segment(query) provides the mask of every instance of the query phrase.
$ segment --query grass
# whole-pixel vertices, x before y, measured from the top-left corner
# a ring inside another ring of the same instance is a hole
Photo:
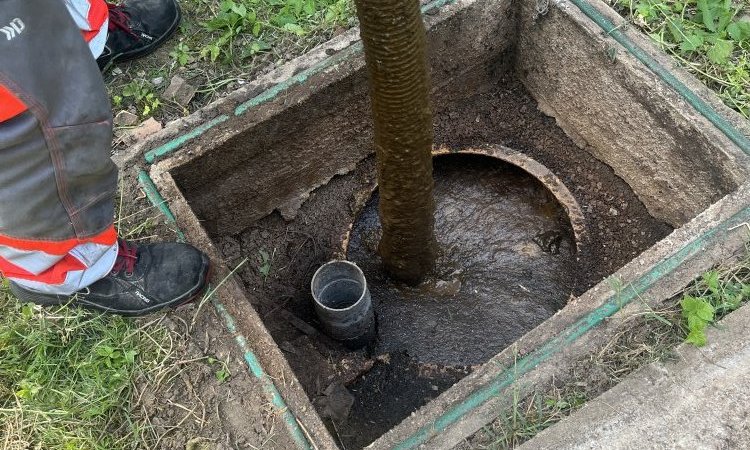
[[[355,24],[352,0],[183,0],[181,4],[183,12],[183,19],[176,36],[168,41],[163,49],[154,56],[118,66],[106,72],[105,77],[115,111],[128,110],[143,119],[152,116],[161,121],[166,121],[183,116],[230,92],[261,73],[304,53],[313,47]],[[197,88],[197,94],[189,105],[180,105],[161,96],[173,75],[178,75]]]
[[[168,386],[179,371],[178,352],[182,337],[164,324],[165,315],[153,315],[143,319],[128,319],[117,316],[100,314],[69,307],[43,308],[17,302],[8,291],[7,280],[0,285],[0,450],[42,449],[47,450],[128,450],[156,448],[162,436],[150,423],[149,414],[141,400],[144,393],[158,393],[162,387]],[[116,224],[122,235],[135,240],[152,239],[155,235],[169,233],[158,228],[159,212],[151,207],[142,208],[134,199],[124,200],[124,182],[118,200]]]
[[[511,406],[500,414],[498,418],[465,442],[461,449],[509,449],[520,445],[563,418],[585,403],[621,381],[628,375],[652,362],[669,360],[675,357],[674,348],[684,342],[699,346],[706,344],[705,328],[720,326],[715,323],[750,300],[750,244],[747,244],[743,255],[739,260],[720,265],[705,273],[658,309],[654,309],[643,300],[641,311],[627,317],[619,324],[617,333],[596,352],[579,361],[564,382],[554,382],[549,386],[540,388],[524,398],[520,398],[517,390],[513,392]],[[696,337],[695,311],[703,311],[698,327],[700,336]]]
[[[542,394],[535,393],[522,401],[518,397],[517,392],[514,392],[513,404],[510,411],[479,431],[484,435],[486,442],[477,444],[473,448],[490,450],[513,448],[530,439],[540,432],[556,423],[586,402],[586,398],[584,394],[575,390],[563,390],[554,387]]]
[[[30,304],[22,305],[9,295],[5,285],[0,292],[0,447],[4,449],[55,449],[66,450],[147,448],[147,443],[158,439],[134,406],[142,389],[157,389],[168,373],[173,353],[173,346],[169,331],[158,323],[159,319],[143,323],[114,316],[89,313],[79,309],[63,307],[44,310]]]
[[[158,448],[162,437],[150,423],[149,416],[140,401],[144,391],[156,392],[169,383],[176,372],[175,334],[162,324],[163,314],[149,321],[127,319],[64,307],[45,309],[17,303],[4,285],[0,287],[0,449],[86,450],[91,449],[120,450]],[[128,110],[143,119],[151,116],[163,121],[186,115],[232,90],[258,74],[297,56],[354,24],[352,0],[182,0],[183,20],[177,34],[156,55],[113,68],[104,74],[114,111]],[[117,226],[122,236],[132,240],[151,239],[158,233],[159,212],[148,207],[130,214],[126,211],[139,202],[124,198],[120,193]],[[190,105],[184,106],[160,97],[172,76],[178,74],[199,89]],[[232,376],[225,361],[211,360],[218,382],[225,382]],[[270,271],[270,259],[261,265]]]
[[[672,56],[684,67],[717,93],[726,105],[750,120],[750,3],[730,0],[609,0],[614,7],[632,23],[648,34],[659,47]]]

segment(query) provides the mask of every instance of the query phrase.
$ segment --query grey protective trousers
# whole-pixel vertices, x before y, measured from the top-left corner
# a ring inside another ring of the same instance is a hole
[[[113,245],[113,198],[117,184],[117,169],[110,158],[112,125],[110,107],[101,74],[77,26],[60,0],[0,0],[0,83],[0,87],[11,93],[29,109],[0,123],[0,271],[10,277],[23,273],[43,283],[50,274],[36,273],[23,264],[42,254],[62,260],[62,253],[82,244]],[[77,258],[86,266],[85,256]]]

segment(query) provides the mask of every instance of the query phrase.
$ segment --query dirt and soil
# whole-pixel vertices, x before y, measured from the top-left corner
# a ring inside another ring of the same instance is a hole
[[[222,319],[216,315],[212,304],[206,303],[195,319],[198,305],[184,307],[166,317],[165,322],[181,339],[178,349],[181,360],[177,362],[177,369],[163,391],[144,391],[141,404],[143,412],[150,417],[150,423],[162,439],[154,445],[154,449],[219,450],[269,448],[273,449],[294,448],[281,417],[263,394],[263,389],[259,381],[249,373],[231,335],[224,329]],[[223,381],[224,369],[229,378]]]
[[[137,387],[136,416],[141,417],[150,429],[143,433],[157,439],[144,439],[141,448],[172,450],[288,449],[294,445],[277,410],[266,399],[261,383],[248,372],[243,356],[209,300],[181,307],[167,314],[146,317],[138,320],[145,326],[162,325],[169,329],[170,342],[159,343],[165,347],[173,348],[172,355],[156,379],[142,380]],[[118,228],[126,231],[122,237],[138,241],[178,239],[174,230],[165,220],[161,212],[149,203],[140,189],[135,177],[126,172],[122,177],[122,199],[117,199],[120,219],[115,223]],[[128,192],[140,193],[133,198]]]
[[[426,369],[409,355],[393,350],[387,352],[349,351],[321,334],[311,305],[309,283],[313,273],[324,262],[340,254],[344,236],[374,185],[374,162],[367,158],[348,174],[336,177],[326,185],[316,190],[302,206],[294,220],[286,221],[277,212],[247,226],[245,231],[229,236],[212,236],[231,265],[247,257],[251,261],[239,274],[267,328],[281,348],[305,389],[332,431],[349,449],[362,447],[472,370],[470,366],[446,369],[436,366]],[[581,276],[571,290],[574,295],[583,292],[671,231],[669,226],[650,217],[642,204],[624,182],[609,168],[578,147],[556,126],[555,121],[539,112],[534,101],[519,82],[511,77],[501,77],[496,84],[454,96],[449,106],[435,112],[435,144],[458,150],[489,144],[501,144],[522,151],[545,165],[567,185],[584,211],[589,240],[580,257],[578,272]],[[412,395],[398,397],[398,408],[392,408],[382,401],[404,390]],[[382,379],[399,380],[399,390],[386,389]],[[405,389],[410,384],[418,384],[419,388]]]

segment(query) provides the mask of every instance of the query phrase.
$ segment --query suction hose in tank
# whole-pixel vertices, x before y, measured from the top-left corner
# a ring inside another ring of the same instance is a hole
[[[373,113],[379,189],[379,210],[383,234],[378,249],[386,270],[397,279],[416,284],[433,266],[435,258],[433,181],[432,174],[432,115],[428,98],[430,85],[425,52],[426,35],[418,0],[355,0],[369,77]]]

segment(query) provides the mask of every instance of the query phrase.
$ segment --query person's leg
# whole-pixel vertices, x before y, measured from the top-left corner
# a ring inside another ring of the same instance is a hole
[[[3,0],[0,12],[0,25],[12,28],[4,41],[0,35],[0,207],[0,271],[11,280],[11,288],[20,299],[46,304],[67,302],[67,295],[76,291],[83,305],[126,314],[139,314],[187,301],[205,286],[208,267],[207,257],[192,247],[178,244],[135,246],[118,241],[113,225],[114,212],[113,199],[117,184],[117,169],[109,157],[112,136],[110,107],[103,81],[89,50],[62,2],[43,0]]]
[[[75,292],[75,283],[65,283],[68,275],[92,267],[103,276],[112,268],[116,254],[116,236],[112,223],[114,211],[113,198],[117,183],[117,169],[108,157],[111,144],[111,112],[103,81],[87,47],[62,2],[35,0],[5,0],[0,11],[0,23],[22,24],[22,30],[0,44],[0,87],[6,100],[0,103],[0,109],[12,103],[17,105],[14,116],[5,118],[0,127],[0,270],[11,278],[60,285],[59,294]],[[70,252],[78,246],[82,252],[77,259]]]
[[[107,40],[109,24],[109,11],[107,3],[103,0],[64,0],[66,6],[76,25],[80,29],[85,41],[87,42],[94,58],[98,58],[103,53]]]

